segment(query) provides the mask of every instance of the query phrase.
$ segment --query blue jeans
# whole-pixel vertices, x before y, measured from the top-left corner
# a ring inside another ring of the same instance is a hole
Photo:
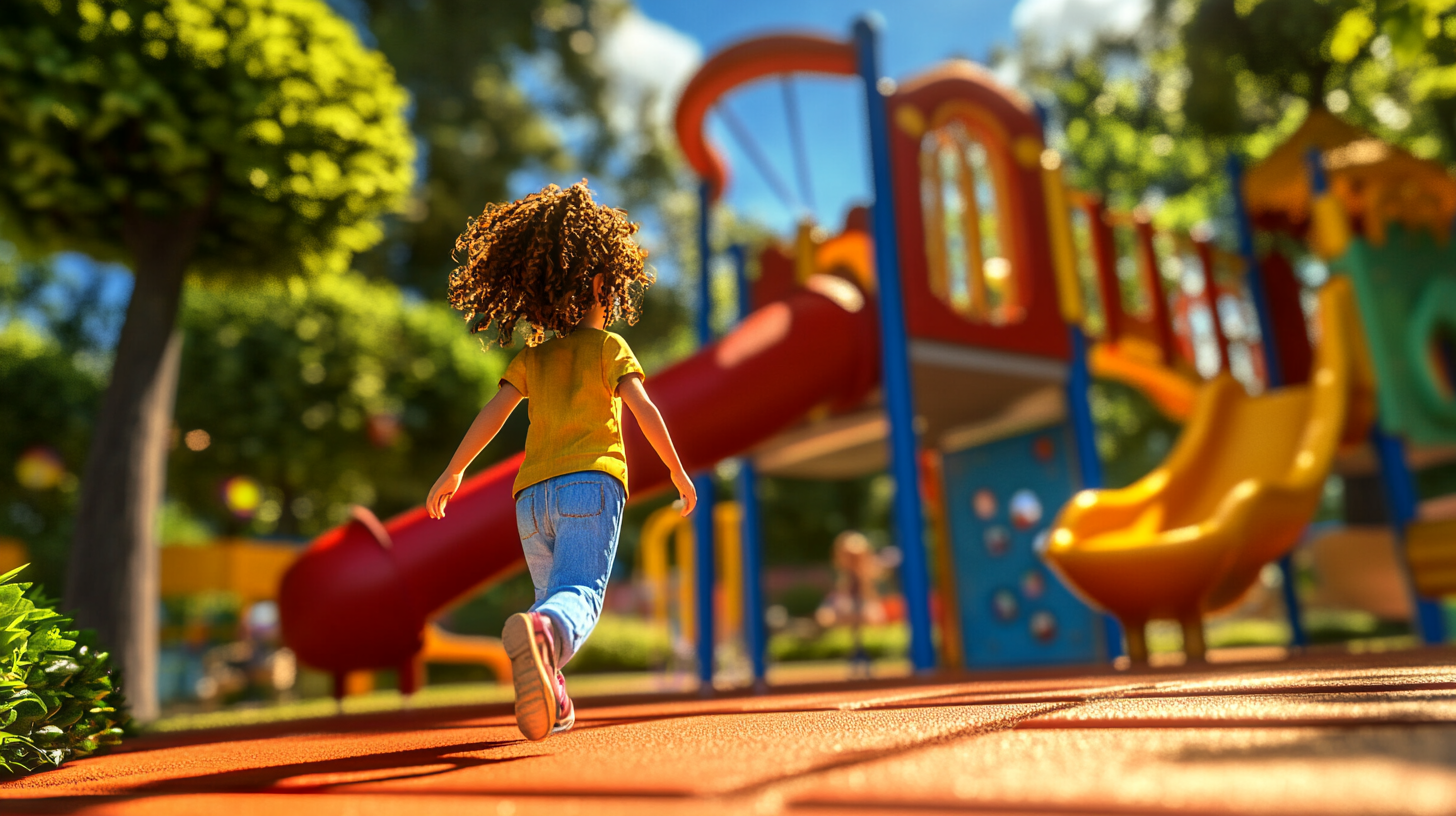
[[[559,665],[564,665],[580,649],[599,619],[619,537],[625,500],[624,486],[614,477],[601,471],[582,471],[555,477],[525,488],[516,497],[516,519],[525,557],[535,590],[535,602],[530,609],[548,616],[556,627]]]

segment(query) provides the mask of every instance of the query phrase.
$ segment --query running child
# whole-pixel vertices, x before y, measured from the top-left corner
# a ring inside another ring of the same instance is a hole
[[[617,544],[627,490],[627,470],[621,431],[621,406],[625,401],[650,444],[668,466],[687,516],[696,504],[696,492],[678,457],[659,412],[643,388],[644,373],[624,339],[605,328],[622,320],[635,325],[645,289],[654,279],[643,263],[647,253],[631,238],[638,228],[623,211],[597,204],[584,181],[563,190],[554,184],[515,202],[487,207],[456,241],[457,268],[449,276],[449,303],[470,315],[472,333],[495,327],[498,345],[508,347],[519,324],[524,322],[526,347],[507,366],[498,391],[477,416],[426,501],[430,516],[442,519],[468,465],[494,437],[517,405],[526,399],[530,421],[523,462],[513,487],[517,525],[535,592],[535,604],[507,620],[501,638],[512,663],[517,724],[527,738],[536,741],[571,728],[576,716],[560,670],[580,648],[598,621]]]

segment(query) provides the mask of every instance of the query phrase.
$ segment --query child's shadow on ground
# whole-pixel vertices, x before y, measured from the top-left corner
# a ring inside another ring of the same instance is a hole
[[[458,755],[484,751],[510,745],[516,741],[485,741],[438,746],[427,748],[279,765],[163,780],[140,787],[135,792],[140,795],[227,792],[272,792],[305,793],[325,790],[346,785],[433,777],[469,768],[498,764],[528,758],[523,756],[484,758]]]

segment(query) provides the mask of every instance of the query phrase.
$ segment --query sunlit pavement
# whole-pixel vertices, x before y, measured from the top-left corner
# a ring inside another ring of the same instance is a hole
[[[1110,813],[1447,814],[1456,812],[1456,651],[1445,649],[1124,672],[974,675],[784,689],[762,696],[596,698],[580,700],[576,730],[535,744],[521,740],[506,705],[398,711],[136,739],[118,752],[0,785],[4,812],[112,814],[462,814],[843,813],[936,812],[1090,814]]]

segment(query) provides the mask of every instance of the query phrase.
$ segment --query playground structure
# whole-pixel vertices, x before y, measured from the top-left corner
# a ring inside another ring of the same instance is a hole
[[[1240,253],[1223,252],[1205,237],[1163,234],[1144,213],[1106,213],[1094,194],[1064,189],[1059,156],[1046,147],[1036,107],[969,62],[951,61],[897,85],[879,74],[876,29],[861,21],[851,41],[795,34],[754,38],[709,58],[683,92],[675,124],[684,155],[701,180],[699,302],[708,303],[712,207],[728,184],[727,166],[705,135],[705,120],[717,99],[746,83],[801,73],[860,78],[865,92],[874,190],[873,206],[850,211],[839,234],[820,241],[801,227],[791,250],[763,247],[750,286],[744,249],[731,249],[740,283],[740,323],[713,339],[705,308],[698,316],[701,351],[651,378],[650,387],[688,468],[701,474],[726,457],[741,456],[737,513],[713,513],[712,481],[702,476],[692,535],[679,538],[679,565],[694,572],[694,583],[680,582],[680,619],[694,631],[700,680],[712,684],[718,540],[737,538],[742,624],[758,681],[765,671],[756,473],[840,477],[889,468],[896,485],[893,529],[906,557],[900,569],[916,669],[935,666],[921,497],[929,499],[943,606],[940,663],[980,668],[1099,662],[1118,651],[1119,630],[1048,573],[1038,549],[1084,597],[1122,617],[1132,658],[1145,658],[1138,627],[1152,616],[1180,618],[1191,658],[1201,655],[1203,611],[1235,601],[1269,561],[1278,561],[1302,536],[1341,445],[1371,428],[1370,392],[1379,392],[1380,412],[1372,438],[1391,497],[1396,532],[1432,563],[1422,588],[1456,580],[1443,527],[1417,524],[1401,435],[1426,443],[1454,441],[1437,421],[1451,401],[1450,373],[1419,421],[1388,407],[1400,375],[1372,340],[1374,387],[1363,362],[1367,337],[1392,329],[1372,315],[1359,268],[1387,268],[1361,255],[1364,239],[1345,236],[1335,270],[1355,280],[1327,285],[1321,296],[1319,343],[1310,344],[1299,285],[1287,260],[1255,254],[1253,222],[1241,211]],[[320,537],[286,575],[279,596],[285,638],[305,663],[334,672],[340,694],[349,671],[398,667],[404,692],[416,688],[428,621],[451,602],[522,567],[509,488],[521,460],[515,456],[462,485],[445,520],[430,520],[422,507],[383,523],[361,508],[352,522]],[[1126,491],[1103,491],[1087,394],[1092,374],[1127,382],[1188,428],[1164,467]],[[629,418],[625,434],[634,500],[666,485],[666,473]],[[643,566],[662,588],[669,519],[655,520]],[[1442,638],[1437,608],[1419,601],[1421,632],[1431,642]],[[1239,205],[1268,222],[1259,198],[1240,186]],[[1340,246],[1329,226],[1312,233],[1317,247]],[[1285,580],[1297,643],[1301,638],[1292,580]],[[1439,337],[1456,323],[1443,313],[1427,320]],[[1348,210],[1367,225],[1387,210]],[[1283,227],[1306,223],[1285,204]],[[665,619],[666,590],[654,597]],[[722,520],[740,517],[733,537]]]
[[[1247,267],[1255,284],[1265,364],[1256,381],[1269,393],[1248,398],[1219,380],[1204,386],[1197,409],[1166,464],[1129,489],[1081,493],[1063,513],[1046,553],[1070,580],[1136,628],[1153,615],[1183,620],[1186,652],[1202,654],[1200,615],[1234,602],[1262,564],[1284,556],[1300,540],[1327,471],[1359,473],[1367,443],[1378,459],[1391,531],[1384,536],[1356,528],[1326,531],[1320,544],[1359,543],[1372,553],[1404,543],[1409,572],[1405,595],[1415,598],[1415,626],[1429,643],[1444,640],[1444,620],[1433,599],[1456,589],[1456,521],[1418,513],[1405,442],[1428,462],[1450,461],[1456,436],[1449,331],[1453,321],[1452,256],[1443,241],[1456,208],[1456,184],[1440,167],[1417,160],[1318,110],[1279,148],[1249,172],[1240,189]],[[1290,236],[1328,263],[1334,276],[1319,292],[1319,343],[1312,353],[1286,248],[1275,242],[1257,259],[1252,252],[1255,227]],[[1167,583],[1170,573],[1153,565],[1181,551],[1204,563],[1179,575],[1191,584],[1176,590]],[[1134,565],[1164,577],[1158,582],[1107,581],[1119,561],[1125,577]],[[1244,414],[1244,427],[1213,443],[1214,428]],[[1302,641],[1297,599],[1286,590],[1295,637]],[[1142,652],[1141,637],[1128,630],[1130,652]],[[1201,498],[1186,493],[1191,482],[1205,492]],[[1253,506],[1267,504],[1262,527]]]
[[[692,616],[698,605],[694,596],[695,587],[691,580],[695,573],[693,558],[697,548],[694,525],[680,515],[676,507],[669,505],[654,512],[643,524],[639,547],[640,568],[649,596],[651,619],[659,628],[675,635],[678,642],[691,645],[698,629]],[[721,625],[714,641],[735,640],[743,633],[742,508],[737,502],[719,502],[713,507],[715,546],[720,579],[718,597],[714,600],[723,610]],[[676,557],[678,577],[676,585],[676,626],[670,612],[669,541]]]

